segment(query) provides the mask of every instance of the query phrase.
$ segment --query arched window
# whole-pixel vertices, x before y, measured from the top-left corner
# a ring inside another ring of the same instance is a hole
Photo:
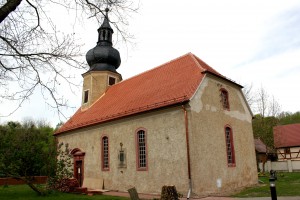
[[[225,127],[225,134],[226,146],[227,160],[228,166],[235,166],[235,156],[233,140],[232,130],[229,126]]]
[[[145,130],[139,130],[138,132],[137,130],[136,137],[137,155],[137,169],[140,170],[147,170],[147,151],[146,138],[146,134]]]
[[[107,136],[103,136],[105,137],[102,137],[102,170],[105,171],[109,170],[109,141]]]
[[[221,97],[221,101],[223,108],[224,109],[229,110],[230,106],[229,105],[229,99],[228,95],[229,97],[227,90],[223,89],[220,90],[221,94],[220,93]]]

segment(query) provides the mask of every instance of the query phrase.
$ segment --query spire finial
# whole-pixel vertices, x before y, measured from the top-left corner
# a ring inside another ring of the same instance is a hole
[[[105,12],[105,16],[104,20],[108,20],[108,12],[110,11],[108,7],[106,7],[105,10],[106,14]]]

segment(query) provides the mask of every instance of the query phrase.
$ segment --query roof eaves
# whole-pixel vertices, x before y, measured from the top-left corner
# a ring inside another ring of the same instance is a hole
[[[201,87],[202,83],[206,77],[206,75],[204,75],[201,80],[199,84],[198,85],[197,89],[195,90],[193,94],[190,98],[191,101],[193,98],[196,94],[200,87]]]
[[[200,73],[206,74],[210,74],[224,80],[229,82],[233,84],[239,86],[237,87],[243,88],[243,86],[242,86],[239,84],[238,84],[235,82],[223,76],[221,76],[217,74],[207,70],[204,71]]]
[[[300,147],[300,143],[299,145],[279,145],[274,147],[278,149],[279,148],[289,148],[296,147]]]
[[[145,112],[150,111],[161,108],[174,105],[180,103],[184,103],[189,101],[188,97],[186,95],[181,97],[180,97],[169,100],[168,101],[158,102],[157,103],[141,107],[139,107],[135,109],[128,110],[120,113],[109,115],[111,116],[106,116],[102,118],[98,119],[94,119],[87,122],[78,124],[75,126],[69,126],[69,128],[65,129],[60,129],[56,132],[54,133],[54,137],[55,136],[68,132],[87,127],[99,124],[110,121],[116,120],[121,118],[126,117]]]

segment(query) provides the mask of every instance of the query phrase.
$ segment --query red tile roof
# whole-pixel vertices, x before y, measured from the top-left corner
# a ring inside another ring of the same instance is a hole
[[[299,146],[300,148],[300,124],[291,124],[287,125],[276,126],[273,128],[274,140],[274,145],[276,148],[287,147],[294,147]]]
[[[110,87],[103,96],[96,101],[89,109],[83,111],[79,108],[75,114],[54,134],[56,135],[68,131],[88,126],[97,124],[130,115],[184,102],[189,100],[194,94],[206,72],[225,78],[220,74],[201,60],[191,53],[185,55],[173,60],[153,69],[123,81]]]

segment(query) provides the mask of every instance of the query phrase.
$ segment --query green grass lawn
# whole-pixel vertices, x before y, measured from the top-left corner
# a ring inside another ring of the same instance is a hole
[[[276,189],[277,195],[278,196],[300,196],[300,173],[299,173],[293,172],[295,173],[277,173]],[[267,175],[263,177],[258,177],[260,178],[258,179],[264,183],[259,183],[257,186],[249,188],[246,189],[237,194],[233,195],[235,197],[265,197],[270,196],[270,193],[269,174],[265,174]]]
[[[116,197],[100,195],[89,196],[80,194],[72,194],[55,192],[50,194],[46,196],[39,196],[32,190],[26,185],[18,185],[14,186],[10,186],[6,187],[4,186],[0,186],[0,200],[129,200],[129,198],[121,197]]]

